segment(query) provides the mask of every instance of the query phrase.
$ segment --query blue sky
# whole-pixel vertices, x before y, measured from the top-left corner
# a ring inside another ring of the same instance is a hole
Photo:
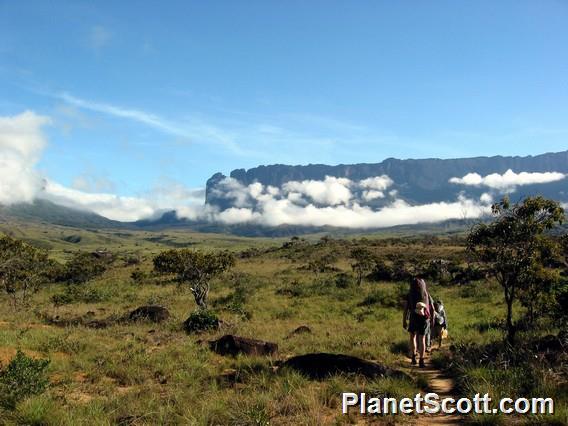
[[[568,146],[568,1],[352,1],[150,1],[128,2],[104,1],[0,1],[0,116],[11,116],[30,110],[52,119],[45,129],[48,142],[37,168],[55,182],[85,190],[136,196],[173,182],[192,188],[201,187],[214,172],[274,163],[292,164],[378,162],[386,158],[458,157],[484,155],[523,155],[565,150]]]

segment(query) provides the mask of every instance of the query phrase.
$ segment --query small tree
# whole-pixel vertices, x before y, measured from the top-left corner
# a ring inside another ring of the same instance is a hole
[[[492,206],[492,212],[495,219],[489,224],[478,224],[471,231],[467,240],[467,249],[481,261],[487,264],[490,272],[502,287],[507,308],[506,326],[507,330],[507,341],[514,342],[515,328],[513,322],[513,304],[517,297],[519,291],[525,289],[536,280],[535,273],[542,269],[545,262],[545,253],[549,252],[550,240],[544,236],[545,232],[563,221],[564,217],[564,211],[558,202],[539,197],[527,197],[522,203],[511,205],[507,197]],[[532,287],[533,297],[537,287]]]
[[[370,272],[373,268],[375,264],[375,258],[371,252],[367,249],[363,247],[357,247],[350,251],[350,256],[353,260],[351,266],[357,277],[357,281],[358,285],[361,285],[363,276],[366,273]]]
[[[319,255],[317,255],[310,260],[306,266],[308,270],[310,270],[317,277],[319,273],[324,273],[330,268],[331,264],[337,260],[337,256],[332,253],[326,253]]]
[[[210,288],[210,280],[233,267],[235,263],[235,258],[230,252],[226,251],[214,253],[209,253],[187,249],[183,249],[177,250],[173,249],[163,252],[155,257],[153,261],[155,271],[159,273],[172,273],[177,275],[179,283],[191,285],[190,289],[199,308],[203,309],[207,309],[207,300]]]
[[[51,265],[48,259],[47,252],[36,248],[25,243],[7,236],[5,236],[0,239],[0,284],[6,293],[11,296],[14,308],[16,308],[19,302],[26,303],[30,295],[34,293],[42,282],[48,279],[48,269]]]

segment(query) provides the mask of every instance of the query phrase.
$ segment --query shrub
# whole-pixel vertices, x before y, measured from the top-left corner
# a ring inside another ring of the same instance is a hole
[[[139,284],[140,284],[147,280],[149,275],[148,273],[137,268],[131,274],[131,278],[134,283]]]
[[[184,330],[188,333],[196,333],[205,331],[210,330],[214,330],[218,328],[220,323],[219,319],[216,314],[212,311],[208,310],[199,310],[190,314],[183,324]]]
[[[97,303],[105,301],[110,298],[110,294],[99,289],[90,287],[80,287],[72,285],[68,285],[65,289],[63,293],[56,294],[51,297],[51,300],[54,305],[59,306],[76,303]]]
[[[19,240],[6,236],[0,238],[0,282],[4,290],[12,299],[14,309],[19,302],[26,303],[30,295],[36,292],[39,288],[40,284],[48,280],[47,272],[49,260],[47,256],[47,252],[38,249]]]
[[[92,253],[82,252],[76,252],[70,261],[69,260],[65,266],[65,273],[64,280],[70,283],[84,283],[104,273],[108,266],[111,260],[109,257],[99,256]]]
[[[7,367],[0,372],[0,404],[7,409],[13,410],[18,402],[30,396],[41,394],[46,388],[49,382],[46,377],[46,369],[49,364],[50,360],[36,360],[24,354],[19,349],[15,356],[10,362]]]
[[[370,278],[376,281],[392,281],[394,276],[393,269],[383,261],[381,260],[375,263],[375,266],[369,277]]]
[[[344,289],[349,287],[353,284],[354,280],[353,281],[353,276],[347,273],[340,273],[335,276],[335,284],[337,288],[339,288]]]

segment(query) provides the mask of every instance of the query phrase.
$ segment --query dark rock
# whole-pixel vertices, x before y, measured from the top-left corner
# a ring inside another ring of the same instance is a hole
[[[312,353],[293,357],[282,363],[282,367],[288,367],[300,372],[310,378],[315,379],[321,379],[338,374],[358,374],[369,378],[386,377],[404,378],[408,376],[404,373],[379,364],[356,357],[347,355],[324,353]]]
[[[168,319],[170,315],[169,311],[165,308],[161,306],[153,305],[146,306],[142,306],[129,313],[128,319],[131,321],[146,320],[152,321],[150,322],[158,323]]]
[[[209,342],[210,349],[215,352],[221,355],[227,355],[236,356],[237,354],[256,355],[272,355],[278,352],[278,344],[254,339],[253,339],[232,335],[225,335],[217,340]]]

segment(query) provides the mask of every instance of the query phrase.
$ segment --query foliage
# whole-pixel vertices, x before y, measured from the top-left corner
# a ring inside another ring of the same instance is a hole
[[[6,368],[0,371],[0,404],[7,409],[14,409],[18,402],[30,396],[42,393],[46,388],[49,382],[46,377],[46,370],[49,364],[50,360],[36,360],[26,355],[21,351],[18,350],[15,356],[10,362]]]
[[[371,271],[375,263],[375,258],[371,251],[364,247],[357,247],[350,251],[350,256],[353,261],[351,264],[352,269],[356,274],[357,280],[357,284],[361,286],[362,279],[365,273],[367,273]]]
[[[314,273],[314,275],[318,276],[318,274],[323,273],[331,269],[331,264],[337,260],[337,255],[331,252],[327,252],[320,255],[315,254],[305,267],[309,270]]]
[[[19,302],[26,303],[30,295],[38,290],[39,285],[43,282],[49,279],[49,266],[53,264],[48,261],[47,252],[36,248],[25,243],[7,236],[5,236],[0,239],[0,283],[5,292],[11,296],[14,309]]]
[[[65,305],[82,302],[83,303],[99,303],[107,300],[111,297],[109,293],[97,288],[67,285],[63,293],[54,294],[51,298],[52,303],[56,306],[60,306]]]
[[[136,268],[131,274],[130,276],[133,282],[137,284],[141,284],[142,283],[148,279],[149,275],[148,273],[138,268]]]
[[[394,275],[392,267],[383,260],[377,260],[371,273],[369,277],[376,281],[392,281]]]
[[[227,251],[215,252],[205,252],[187,249],[173,249],[161,253],[153,259],[154,270],[159,273],[163,273],[176,274],[179,282],[191,285],[191,291],[199,308],[203,309],[207,309],[207,300],[210,288],[210,280],[233,267],[235,263],[235,259],[232,253]]]
[[[353,276],[350,274],[343,272],[342,272],[335,275],[335,284],[337,288],[344,289],[350,287],[353,282]]]
[[[557,202],[540,197],[528,197],[521,203],[511,205],[507,197],[492,206],[494,220],[489,224],[482,223],[475,226],[471,231],[467,240],[467,247],[470,253],[474,254],[479,260],[487,265],[490,272],[503,288],[507,310],[507,337],[510,342],[514,341],[515,329],[513,322],[513,303],[517,299],[519,292],[528,291],[528,285],[541,275],[546,256],[550,249],[551,239],[546,237],[544,233],[563,221],[565,212]],[[541,286],[533,286],[530,290],[533,297],[541,294]]]
[[[70,260],[66,264],[63,280],[74,284],[83,283],[93,279],[103,274],[109,266],[111,260],[108,257],[98,256],[93,253],[83,252],[76,252]]]
[[[219,326],[219,319],[216,314],[212,311],[204,309],[200,309],[190,314],[184,323],[184,330],[188,333],[195,333],[210,330],[216,330]]]

